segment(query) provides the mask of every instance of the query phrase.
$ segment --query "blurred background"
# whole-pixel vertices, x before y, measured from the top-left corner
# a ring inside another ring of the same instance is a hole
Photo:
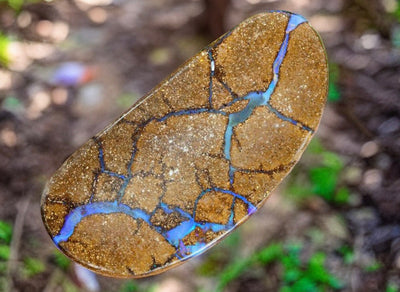
[[[400,1],[396,0],[72,0],[47,1],[0,0],[0,291],[118,291],[122,292],[295,291],[400,291]],[[273,9],[284,9],[304,15],[321,35],[327,47],[330,70],[329,101],[316,137],[294,170],[263,207],[244,225],[207,253],[161,275],[139,280],[116,280],[94,275],[74,264],[57,251],[43,227],[39,208],[41,192],[47,179],[75,149],[117,117],[182,63],[221,34],[252,14]]]

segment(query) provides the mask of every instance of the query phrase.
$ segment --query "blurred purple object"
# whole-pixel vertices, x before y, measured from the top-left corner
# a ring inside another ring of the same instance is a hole
[[[62,64],[56,71],[53,76],[52,83],[63,86],[77,86],[86,82],[90,81],[93,77],[93,73],[91,68],[80,63],[76,62],[68,62]]]
[[[74,263],[74,270],[78,284],[78,285],[86,290],[91,292],[95,292],[100,291],[100,286],[98,282],[96,274],[89,270],[78,264]]]

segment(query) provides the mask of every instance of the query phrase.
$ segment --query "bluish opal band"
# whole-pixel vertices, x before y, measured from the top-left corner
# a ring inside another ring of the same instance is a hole
[[[182,222],[177,226],[169,230],[165,230],[158,226],[154,226],[151,222],[151,218],[152,214],[137,208],[134,209],[125,204],[116,201],[108,202],[94,202],[79,206],[74,209],[66,216],[64,224],[58,235],[53,238],[53,240],[57,246],[62,242],[67,241],[74,232],[77,225],[86,217],[93,215],[100,214],[104,215],[122,213],[127,215],[136,220],[142,220],[151,226],[179,251],[180,257],[186,253],[179,248],[184,246],[182,242],[183,238],[193,231],[196,227],[200,228],[203,232],[210,230],[214,232],[227,231],[234,227],[233,220],[233,216],[231,216],[227,224],[220,224],[208,222],[199,222],[195,220],[195,215],[198,201],[205,195],[212,191],[220,192],[229,194],[236,198],[240,199],[247,204],[249,214],[255,212],[256,207],[249,202],[242,196],[230,191],[217,188],[204,190],[197,199],[193,214],[189,214],[180,208],[176,207],[172,208],[164,203],[160,203],[158,207],[168,214],[173,212],[177,212],[184,218],[189,219]],[[193,252],[205,246],[201,244],[197,244],[188,248]],[[233,214],[233,205],[230,213]]]

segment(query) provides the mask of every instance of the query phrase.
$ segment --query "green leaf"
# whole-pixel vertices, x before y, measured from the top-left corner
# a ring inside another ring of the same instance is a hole
[[[10,39],[0,31],[0,65],[7,67],[9,63],[9,51]]]
[[[222,247],[226,247],[230,249],[239,247],[239,246],[241,242],[240,231],[239,233],[237,229],[236,231],[231,234],[223,241],[222,246]]]
[[[400,22],[400,4],[399,0],[397,2],[397,6],[394,12],[394,16],[395,16],[398,22]]]
[[[199,275],[208,277],[214,275],[218,272],[221,267],[221,261],[223,264],[224,260],[222,257],[220,252],[212,252],[196,270],[196,271]]]
[[[399,292],[399,286],[394,283],[389,283],[388,285],[387,283],[386,292]]]
[[[309,174],[310,179],[312,184],[312,189],[315,194],[319,195],[328,201],[333,202],[335,201],[335,190],[337,185],[338,177],[340,172],[343,168],[343,163],[341,158],[336,154],[332,152],[326,151],[321,153],[322,157],[322,162],[323,166],[321,166],[310,169]],[[343,196],[339,198],[338,202],[342,202],[339,200],[345,200],[344,196],[347,194],[342,190],[342,192],[338,194]]]
[[[382,264],[380,262],[376,261],[373,262],[373,263],[369,265],[364,268],[364,271],[369,272],[374,272],[380,270],[382,268]]]
[[[277,243],[275,244],[271,244],[264,248],[259,252],[257,254],[257,258],[262,264],[266,265],[276,260],[281,257],[282,257],[283,253],[283,249],[282,244]]]
[[[290,291],[297,292],[306,292],[304,291],[310,292],[319,291],[316,284],[313,280],[306,277],[303,277],[292,286],[292,290]]]
[[[293,241],[285,246],[285,250],[290,254],[292,255],[299,256],[300,253],[303,247],[303,244],[301,242],[297,241]]]
[[[326,255],[325,254],[321,252],[316,252],[318,253],[313,254],[309,260],[309,266],[316,269],[324,269],[324,264],[326,259]]]
[[[0,245],[0,259],[7,260],[9,259],[10,253],[10,247],[7,245]]]
[[[316,253],[310,258],[308,266],[307,273],[314,281],[318,283],[329,284],[330,282],[331,276],[324,266],[326,257],[324,253],[318,252],[320,253]]]
[[[311,187],[309,186],[305,186],[297,184],[295,184],[288,186],[286,192],[293,200],[297,201],[301,201],[308,198],[313,195],[313,191]]]
[[[338,251],[342,256],[343,258],[344,263],[348,264],[352,264],[354,261],[354,253],[353,251],[349,246],[345,245],[341,247],[340,247]]]
[[[323,161],[323,165],[333,170],[338,172],[342,170],[343,168],[343,162],[341,158],[335,153],[327,151],[326,151],[322,153]]]
[[[55,250],[53,254],[54,256],[54,260],[57,266],[64,270],[67,270],[70,265],[70,261],[68,257],[67,257],[62,253],[57,250]]]
[[[307,146],[307,151],[314,154],[320,154],[325,151],[326,151],[321,143],[319,139],[315,138],[313,138],[309,144],[308,148]]]
[[[131,280],[131,281],[126,282],[119,290],[119,292],[137,292],[139,291],[139,287],[135,282]]]
[[[331,168],[325,167],[317,167],[309,170],[310,179],[313,185],[313,192],[321,196],[325,199],[329,201],[333,201],[333,194],[335,190],[337,182],[338,176],[338,172]]]
[[[298,268],[294,266],[295,267],[290,267],[285,269],[283,277],[283,280],[287,283],[293,283],[299,280],[302,276],[302,271]]]
[[[330,279],[329,283],[328,283],[330,287],[336,290],[339,290],[344,288],[344,285],[340,280],[333,276],[331,276]]]
[[[289,244],[285,247],[286,253],[286,255],[281,258],[281,262],[284,266],[285,268],[289,269],[293,267],[299,267],[301,266],[300,253],[302,249],[302,244],[297,242],[294,242]]]
[[[66,279],[62,282],[61,287],[62,285],[62,291],[65,292],[81,292],[81,289],[76,286],[70,279]]]
[[[285,285],[281,287],[279,291],[280,292],[291,292],[293,291],[291,287],[292,286]]]
[[[330,82],[329,84],[328,93],[328,101],[332,102],[336,102],[340,100],[341,96],[341,94],[336,84]]]
[[[328,101],[335,102],[339,101],[341,97],[340,91],[339,90],[337,86],[338,78],[339,80],[340,71],[338,66],[334,63],[330,63],[329,66],[329,82],[328,97]]]
[[[339,289],[343,286],[341,282],[332,275],[329,272],[325,267],[326,255],[321,252],[317,252],[310,258],[307,271],[306,272],[309,278],[312,279],[315,283],[327,285],[335,289]]]
[[[31,277],[41,273],[45,271],[45,266],[43,262],[38,259],[27,257],[26,259],[25,257],[23,271],[26,276]]]
[[[144,290],[144,292],[156,292],[158,289],[159,291],[158,286],[157,284],[153,284],[151,285]]]
[[[350,197],[350,193],[349,189],[345,187],[340,187],[342,188],[339,188],[334,197],[334,202],[340,205],[348,204]]]
[[[11,7],[14,11],[19,12],[22,7],[24,3],[24,0],[7,0],[9,7]]]
[[[237,260],[233,263],[227,266],[225,270],[219,275],[219,278],[218,291],[222,291],[223,288],[232,281],[234,280],[244,273],[251,266],[252,262],[249,258],[245,258],[247,259],[239,259]]]
[[[2,241],[6,243],[6,244],[10,244],[12,236],[12,227],[9,223],[2,221],[0,221],[0,242]]]

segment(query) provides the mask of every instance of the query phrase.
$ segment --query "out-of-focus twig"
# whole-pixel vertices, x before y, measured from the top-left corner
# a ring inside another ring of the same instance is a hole
[[[7,266],[7,270],[6,277],[7,277],[5,291],[8,292],[14,291],[13,284],[13,275],[16,268],[16,265],[18,261],[18,255],[23,229],[25,218],[26,213],[30,204],[30,197],[28,196],[19,201],[16,206],[17,206],[17,214],[14,225],[13,230],[12,238],[10,246],[10,255]]]
[[[49,279],[47,282],[47,284],[43,290],[43,292],[51,292],[56,290],[56,289],[64,279],[64,275],[58,268],[56,269],[55,269],[49,278]]]
[[[339,110],[342,112],[342,113],[347,119],[349,121],[364,135],[368,138],[372,140],[375,136],[368,128],[364,126],[364,125],[359,119],[353,112],[349,107],[345,107]]]

